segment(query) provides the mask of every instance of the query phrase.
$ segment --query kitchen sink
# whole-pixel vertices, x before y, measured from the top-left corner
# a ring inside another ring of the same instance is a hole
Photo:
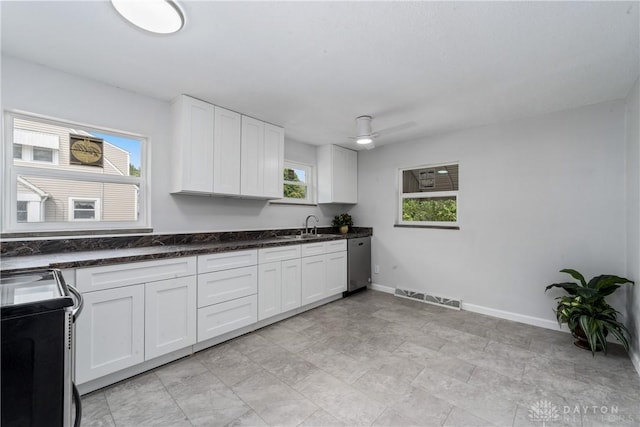
[[[277,236],[276,235],[276,239],[287,240],[311,240],[321,238],[334,236],[331,234],[312,234],[308,233],[310,234],[304,234]]]

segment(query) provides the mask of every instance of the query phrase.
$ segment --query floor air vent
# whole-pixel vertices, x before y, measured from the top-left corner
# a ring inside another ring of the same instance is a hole
[[[440,306],[453,309],[460,310],[461,308],[461,300],[441,297],[435,296],[413,291],[401,289],[396,289],[394,295],[400,297],[420,301],[426,303]]]

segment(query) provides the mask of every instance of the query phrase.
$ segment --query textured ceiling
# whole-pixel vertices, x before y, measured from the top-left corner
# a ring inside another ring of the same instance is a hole
[[[109,2],[1,2],[2,53],[165,100],[184,93],[285,127],[289,139],[314,144],[349,144],[348,136],[355,134],[355,118],[360,115],[373,115],[373,131],[405,124],[402,130],[379,137],[377,145],[406,141],[448,131],[540,114],[625,97],[639,75],[639,2],[231,2],[181,1],[188,23],[174,36],[155,36],[133,28],[118,15]]]

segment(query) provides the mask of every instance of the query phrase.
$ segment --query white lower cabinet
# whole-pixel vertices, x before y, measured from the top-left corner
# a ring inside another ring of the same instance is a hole
[[[145,284],[145,361],[194,344],[196,340],[196,276],[178,278]]]
[[[257,295],[248,296],[217,304],[198,309],[198,341],[200,342],[252,324],[257,322]]]
[[[320,300],[326,296],[325,291],[326,273],[325,275],[326,264],[324,255],[317,255],[315,256],[305,257],[301,259],[302,293],[302,304],[308,304]]]
[[[282,310],[281,299],[281,287],[282,269],[281,262],[273,262],[259,265],[259,274],[258,278],[259,282],[258,305],[258,320],[262,320],[269,317],[279,314]]]
[[[290,260],[273,262],[259,265],[258,320],[262,320],[287,311],[297,308],[301,306],[301,263],[299,258]]]
[[[76,383],[81,385],[111,374],[117,377],[119,371],[144,363],[149,366],[193,345],[252,325],[257,322],[343,292],[347,289],[347,263],[346,240],[342,240],[241,251],[76,269],[75,274],[66,271],[84,295],[84,309],[76,324]]]
[[[293,260],[282,261],[281,266],[282,273],[281,288],[281,296],[282,312],[284,312],[297,308],[301,306],[301,259],[291,259]]]
[[[302,245],[302,268],[302,304],[309,304],[334,295],[339,294],[347,290],[347,250],[346,240],[334,240],[336,241],[319,242]]]
[[[296,308],[301,307],[301,282],[300,245],[260,249],[258,256],[260,263],[258,267],[259,272],[258,285],[258,320],[262,320]]]
[[[144,298],[145,294],[144,285],[129,286],[87,293],[83,294],[84,302],[84,308],[76,324],[76,383],[81,384],[103,376],[135,365],[144,361],[144,315],[145,307]]]
[[[197,309],[197,342],[201,342],[252,324],[257,321],[258,266],[257,268],[258,250],[250,250],[212,254],[198,256],[198,273],[197,280],[198,286]]]
[[[347,289],[347,252],[337,252],[331,253],[325,255],[326,276],[325,289],[326,295],[329,296],[346,291]]]

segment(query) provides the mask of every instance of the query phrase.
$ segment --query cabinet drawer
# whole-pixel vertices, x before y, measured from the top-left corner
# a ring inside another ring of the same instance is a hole
[[[301,257],[305,257],[317,255],[324,254],[326,250],[325,246],[325,242],[316,242],[312,243],[309,243],[301,245]]]
[[[260,249],[258,251],[258,259],[260,264],[297,258],[299,258],[301,253],[300,249],[301,245],[291,245],[287,246],[277,247],[272,248]]]
[[[257,293],[257,266],[247,267],[203,274],[198,275],[198,307],[202,307],[227,301],[250,295]]]
[[[199,274],[231,269],[236,268],[249,266],[257,264],[257,250],[253,250],[237,251],[198,256],[198,272]]]
[[[198,342],[206,340],[257,322],[257,295],[249,296],[218,304],[198,309]]]
[[[326,253],[329,253],[345,251],[347,250],[347,241],[346,239],[343,239],[339,240],[329,241],[325,242],[326,246]]]
[[[179,258],[172,258],[149,261],[104,266],[79,269],[76,270],[75,282],[79,290],[83,292],[88,292],[125,286],[130,285],[186,276],[195,275],[196,271],[196,257],[183,257]]]

